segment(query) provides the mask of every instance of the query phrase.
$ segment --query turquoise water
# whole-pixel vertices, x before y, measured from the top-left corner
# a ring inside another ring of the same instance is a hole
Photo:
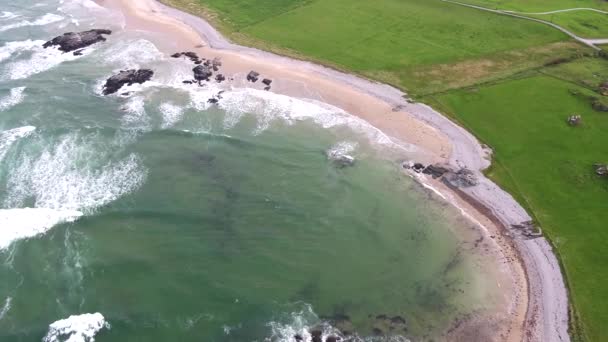
[[[219,108],[205,102],[218,88],[193,88],[180,84],[192,68],[188,63],[164,57],[142,33],[123,31],[120,16],[85,2],[33,2],[14,5],[2,0],[0,4],[0,207],[0,341],[93,341],[165,341],[293,341],[296,333],[310,340],[310,330],[322,329],[325,335],[350,333],[360,340],[379,341],[429,340],[442,334],[454,320],[490,307],[487,300],[496,292],[476,265],[479,259],[469,251],[472,239],[471,224],[400,171],[399,162],[408,158],[408,151],[388,143],[386,137],[364,123],[328,105],[247,89],[227,89]],[[39,43],[65,31],[109,26],[116,31],[107,42],[87,50],[82,58],[42,49]],[[101,81],[123,67],[152,67],[157,73],[151,83],[129,89],[129,96],[99,96]],[[355,166],[341,168],[326,157],[327,150],[343,151],[356,157]],[[77,322],[90,323],[89,331]]]

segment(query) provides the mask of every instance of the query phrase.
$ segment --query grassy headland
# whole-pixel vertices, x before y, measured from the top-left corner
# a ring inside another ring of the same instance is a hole
[[[608,62],[591,49],[569,40],[566,35],[545,25],[437,1],[421,0],[380,0],[374,2],[359,0],[162,0],[166,3],[206,17],[234,41],[294,57],[307,59],[394,85],[435,106],[469,129],[495,150],[493,167],[488,172],[489,176],[519,199],[542,226],[547,236],[557,248],[571,292],[575,322],[573,337],[577,340],[608,341],[608,332],[602,327],[608,319],[608,308],[603,304],[608,297],[608,270],[603,245],[608,233],[605,228],[608,217],[608,181],[593,175],[592,163],[608,161],[608,113],[593,112],[589,99],[598,83],[608,79]],[[466,2],[494,8],[529,12],[581,7],[608,9],[608,3],[600,0],[559,0],[550,2],[538,0],[471,0]],[[575,113],[583,116],[583,125],[571,128],[565,122],[567,116]]]

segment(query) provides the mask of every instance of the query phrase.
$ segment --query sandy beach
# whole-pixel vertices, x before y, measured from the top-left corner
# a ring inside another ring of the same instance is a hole
[[[549,243],[542,237],[530,238],[522,236],[513,226],[532,219],[512,197],[483,175],[481,171],[490,166],[492,152],[483,147],[471,134],[427,105],[406,102],[406,94],[397,89],[315,64],[233,44],[202,19],[163,5],[154,0],[97,0],[100,5],[123,12],[127,29],[147,31],[160,38],[155,43],[167,55],[179,51],[193,51],[208,58],[219,57],[223,63],[222,71],[234,78],[233,86],[244,86],[262,89],[264,85],[248,83],[244,77],[252,69],[273,80],[272,91],[289,96],[318,100],[337,107],[370,123],[415,156],[415,160],[424,164],[441,163],[456,169],[465,167],[474,171],[480,183],[471,187],[454,189],[425,175],[411,174],[430,191],[459,208],[463,214],[478,226],[483,235],[488,256],[503,266],[493,272],[501,288],[505,288],[505,300],[501,310],[490,317],[475,317],[451,327],[445,339],[460,341],[568,341],[568,298],[558,262]]]

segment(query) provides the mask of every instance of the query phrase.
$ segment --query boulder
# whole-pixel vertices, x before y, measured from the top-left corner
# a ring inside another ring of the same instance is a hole
[[[339,341],[340,338],[336,336],[330,335],[332,336],[328,336],[325,340],[325,342],[335,342]]]
[[[69,52],[85,48],[96,43],[106,41],[105,35],[110,35],[113,31],[104,29],[94,29],[77,33],[69,32],[55,38],[43,44],[44,49],[45,48],[57,46],[60,51]]]
[[[254,83],[257,82],[259,75],[259,73],[255,71],[250,71],[247,76],[247,80]]]
[[[322,331],[317,329],[311,331],[312,342],[323,342],[322,339]]]
[[[595,172],[598,176],[608,176],[608,164],[595,164],[594,166]]]
[[[592,108],[597,111],[604,112],[608,112],[608,104],[601,100],[596,98],[592,100]]]
[[[106,95],[112,94],[119,90],[123,85],[131,85],[136,83],[141,84],[151,79],[154,73],[152,70],[146,69],[132,69],[128,70],[124,70],[115,75],[112,76],[108,79],[103,87],[103,94]]]
[[[82,56],[83,54],[83,49],[79,49],[81,50],[77,50],[73,52],[73,55],[76,56]]]
[[[264,87],[265,92],[266,91],[268,91],[272,88],[269,86],[268,86]]]
[[[305,339],[299,334],[298,334],[294,335],[295,342],[296,341],[302,341]]]
[[[267,78],[264,78],[262,81],[262,83],[266,85],[266,86],[270,86],[270,85],[272,82],[273,81]]]
[[[355,163],[356,159],[352,156],[339,149],[331,149],[325,152],[328,159],[334,162],[334,164],[340,168],[343,168],[349,166],[353,166]]]
[[[181,82],[184,84],[190,84],[194,83],[190,80],[185,80]]]
[[[578,126],[580,125],[582,121],[582,117],[579,115],[572,115],[568,117],[567,122],[569,125],[574,126]]]
[[[195,80],[200,81],[208,81],[210,77],[211,77],[213,73],[211,69],[208,65],[198,65],[193,69],[194,75]]]
[[[226,79],[224,75],[220,74],[217,74],[215,78],[215,79],[217,82],[221,82],[225,80]]]
[[[173,58],[177,58],[181,57],[183,53],[178,53],[180,52],[176,53],[175,53],[170,56]]]
[[[207,100],[209,101],[206,102],[213,104],[217,104],[219,101],[219,99],[214,97]]]

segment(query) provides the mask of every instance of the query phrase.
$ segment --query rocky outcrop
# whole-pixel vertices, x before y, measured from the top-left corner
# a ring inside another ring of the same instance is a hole
[[[146,69],[141,69],[137,70],[133,69],[121,71],[117,74],[112,76],[108,79],[103,87],[103,94],[106,95],[112,94],[116,92],[124,85],[141,84],[151,79],[154,73],[152,70]]]
[[[247,76],[247,80],[254,83],[257,82],[258,78],[260,74],[258,72],[254,71],[250,71]]]
[[[194,75],[194,79],[198,81],[208,81],[213,74],[213,72],[211,66],[207,65],[199,65],[194,68],[193,69]]]
[[[444,181],[450,185],[461,188],[466,187],[470,187],[478,185],[479,181],[477,175],[471,170],[467,168],[463,168],[455,172],[449,172],[443,177]]]
[[[429,165],[421,172],[428,175],[430,175],[435,179],[441,177],[450,170],[448,168],[438,165]]]
[[[57,46],[60,51],[69,52],[82,49],[96,43],[106,41],[105,35],[110,35],[113,31],[104,29],[95,29],[76,33],[72,32],[69,32],[55,38],[43,44],[43,48],[47,48]]]

